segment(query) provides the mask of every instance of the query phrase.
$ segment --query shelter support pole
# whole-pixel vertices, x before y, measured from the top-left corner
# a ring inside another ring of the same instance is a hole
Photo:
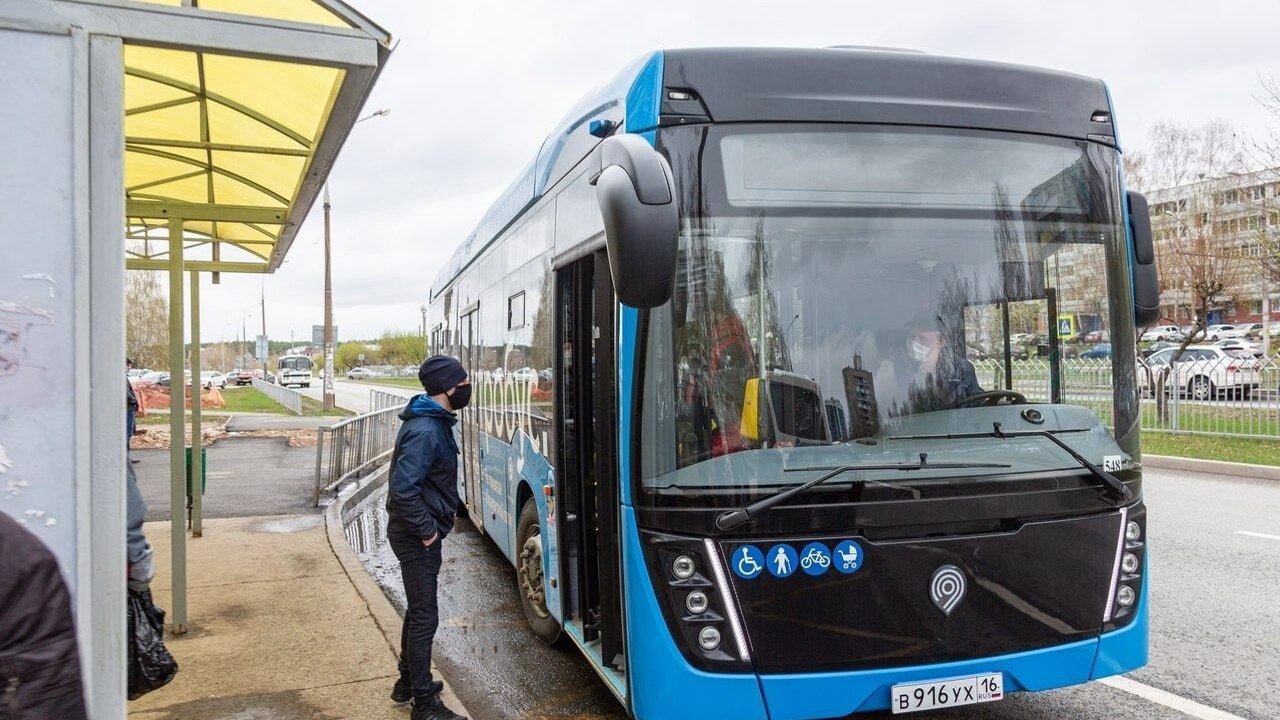
[[[169,233],[169,297],[170,407],[171,550],[172,566],[171,578],[172,596],[170,612],[171,630],[174,634],[185,634],[187,626],[185,509],[185,441],[184,383],[183,262],[183,219],[170,217],[168,225]]]
[[[192,402],[191,421],[192,425],[191,486],[191,509],[190,520],[192,537],[202,537],[203,454],[202,417],[201,397],[203,384],[201,380],[200,294],[199,273],[192,271],[190,275],[190,320],[192,377],[191,394]]]

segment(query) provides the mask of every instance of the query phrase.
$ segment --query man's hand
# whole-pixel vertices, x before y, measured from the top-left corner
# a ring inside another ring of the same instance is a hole
[[[438,533],[434,533],[430,538],[426,538],[422,540],[424,546],[429,547],[433,545],[437,541],[438,537]]]

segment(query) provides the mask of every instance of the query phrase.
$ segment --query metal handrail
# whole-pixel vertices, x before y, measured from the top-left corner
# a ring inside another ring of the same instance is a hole
[[[334,490],[350,479],[362,476],[390,458],[401,423],[399,416],[401,406],[384,408],[343,420],[332,425],[322,427],[317,430],[317,444],[314,500],[317,507],[323,494]]]
[[[255,377],[252,381],[252,387],[258,390],[293,413],[302,415],[302,396],[300,392],[278,385],[266,382]]]

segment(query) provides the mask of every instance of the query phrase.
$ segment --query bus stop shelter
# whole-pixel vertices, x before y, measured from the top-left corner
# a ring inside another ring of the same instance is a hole
[[[57,554],[75,601],[90,715],[99,719],[125,716],[125,422],[123,401],[125,267],[168,274],[170,376],[181,379],[187,362],[184,339],[190,337],[192,377],[199,379],[199,274],[270,273],[279,268],[390,53],[389,34],[339,0],[0,0],[0,155],[5,167],[0,182],[0,246],[7,256],[0,283],[0,510],[21,520]],[[178,382],[173,383],[170,453],[173,599],[169,617],[178,632],[186,629],[185,426]],[[190,390],[193,444],[201,437],[199,381]],[[193,477],[200,477],[200,452],[192,452]],[[191,530],[200,533],[198,505]]]

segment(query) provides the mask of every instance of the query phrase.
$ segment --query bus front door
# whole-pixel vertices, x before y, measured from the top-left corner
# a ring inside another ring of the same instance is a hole
[[[615,302],[606,254],[603,250],[557,270],[557,396],[558,450],[557,454],[561,572],[566,631],[573,633],[602,666],[622,676],[625,672],[621,602],[621,569],[616,442],[616,419]]]

